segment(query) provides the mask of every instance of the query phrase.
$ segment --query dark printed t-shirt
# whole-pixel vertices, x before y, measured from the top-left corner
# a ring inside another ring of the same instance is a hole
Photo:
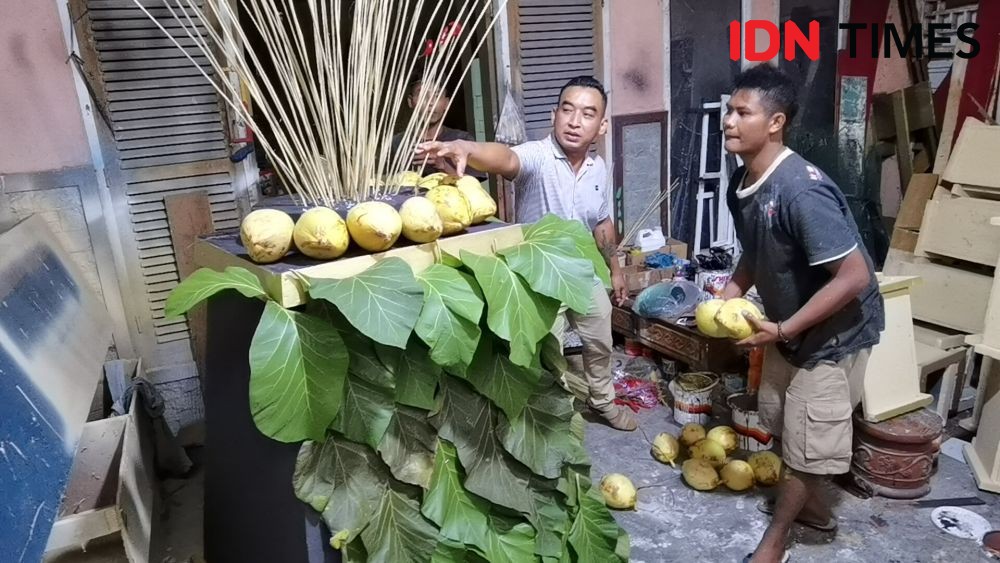
[[[823,265],[845,257],[855,249],[860,249],[865,258],[871,277],[869,284],[854,301],[778,349],[792,365],[810,369],[821,361],[835,362],[853,353],[877,344],[884,325],[884,312],[872,261],[864,246],[845,197],[835,183],[819,169],[787,148],[755,184],[743,187],[745,167],[738,168],[731,179],[728,203],[743,250],[742,263],[749,268],[768,317],[772,321],[786,321],[809,301],[833,276]]]

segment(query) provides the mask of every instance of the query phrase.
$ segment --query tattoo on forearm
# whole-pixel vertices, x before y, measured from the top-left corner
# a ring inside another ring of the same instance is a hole
[[[616,249],[616,245],[607,237],[606,233],[602,230],[597,233],[596,241],[598,247],[609,267],[612,263]]]

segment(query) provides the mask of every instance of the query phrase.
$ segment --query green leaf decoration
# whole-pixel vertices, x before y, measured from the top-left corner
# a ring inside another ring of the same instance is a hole
[[[436,551],[438,530],[422,516],[416,494],[399,485],[391,485],[385,489],[373,520],[361,533],[361,537],[368,554],[368,563],[392,563],[429,561]]]
[[[436,405],[435,396],[436,388],[443,369],[431,360],[428,349],[414,336],[405,351],[392,347],[377,345],[375,349],[382,364],[393,374],[395,382],[395,399],[398,403],[426,410],[433,410]]]
[[[568,370],[568,364],[564,355],[562,345],[558,338],[550,332],[541,340],[539,359],[539,367],[542,367],[551,372],[555,375],[559,376]]]
[[[520,522],[496,515],[490,515],[488,532],[486,536],[487,544],[482,550],[485,558],[490,562],[499,561],[517,563],[532,563],[537,560],[534,553],[535,549],[535,532],[531,525],[526,522]]]
[[[493,346],[493,336],[487,335],[481,341],[474,360],[464,377],[480,392],[491,400],[504,411],[507,417],[517,417],[538,386],[541,376],[541,371],[533,368],[525,368],[514,364],[501,348]]]
[[[394,414],[393,390],[375,384],[352,371],[346,379],[343,408],[330,427],[351,440],[368,445],[374,449],[379,446]]]
[[[439,541],[437,548],[431,560],[431,563],[490,563],[478,555],[461,543],[444,538]]]
[[[529,518],[536,531],[536,537],[535,554],[544,557],[559,558],[566,550],[566,536],[568,532],[570,517],[563,503],[557,499],[558,493],[551,491],[536,491],[533,498],[533,507]]]
[[[455,445],[461,464],[467,475],[464,485],[468,491],[494,503],[524,513],[530,512],[532,500],[528,488],[530,471],[510,456],[503,448],[495,433],[499,413],[491,402],[475,392],[465,382],[446,375],[442,380],[442,401],[440,410],[431,420],[439,429],[439,436]]]
[[[498,433],[507,451],[537,474],[550,479],[558,479],[565,464],[584,464],[589,461],[582,443],[572,431],[571,421],[575,413],[571,396],[559,387],[551,385],[545,389],[534,393],[518,416],[501,422]]]
[[[496,335],[510,342],[511,348],[510,358],[515,364],[530,368],[536,354],[538,342],[550,331],[559,308],[559,302],[531,290],[524,281],[499,258],[474,254],[463,250],[461,256],[464,263],[472,269],[487,301],[487,321],[490,328]]]
[[[416,281],[409,265],[400,258],[391,257],[380,261],[362,273],[342,280],[322,279],[308,279],[310,297],[326,300],[334,304],[357,330],[379,343],[404,349],[417,320],[424,298],[422,289]]]
[[[446,441],[439,441],[434,462],[434,471],[429,490],[425,493],[421,512],[429,519],[440,527],[442,535],[451,540],[486,548],[487,519],[490,508],[490,502],[468,492],[462,484],[464,474],[459,464],[455,447]]]
[[[580,221],[562,219],[552,214],[547,214],[539,221],[525,229],[524,240],[530,241],[568,235],[572,238],[584,257],[590,260],[598,277],[607,288],[611,288],[610,270],[603,256],[597,246],[592,232]]]
[[[455,365],[466,366],[470,364],[481,334],[479,323],[484,308],[483,297],[478,285],[471,277],[451,267],[438,264],[434,265],[416,276],[425,293],[425,300],[415,327],[417,334],[431,348],[430,355],[435,363],[446,366]]]
[[[434,452],[437,442],[435,429],[427,421],[428,412],[396,404],[394,413],[378,448],[378,452],[389,467],[394,477],[402,482],[419,486],[425,489],[430,485],[434,462]]]
[[[593,487],[585,488],[584,482],[581,476],[577,474],[575,480],[579,502],[578,510],[569,533],[569,543],[578,561],[614,561],[619,560],[617,553],[620,529],[605,505],[602,496]]]
[[[448,267],[455,268],[461,268],[463,265],[459,258],[447,252],[441,251],[441,264]]]
[[[569,233],[560,235],[555,229],[546,231],[536,237],[524,241],[515,246],[497,252],[504,257],[510,269],[522,276],[535,291],[564,303],[571,309],[582,314],[588,312],[591,306],[594,280],[594,266],[584,255]]]
[[[367,563],[368,559],[368,555],[363,543],[359,538],[345,545],[342,552],[344,563]]]
[[[244,268],[236,267],[230,267],[221,272],[205,268],[199,269],[184,280],[170,293],[166,301],[164,313],[166,318],[180,317],[196,305],[223,290],[233,289],[247,297],[266,297],[266,291],[257,277]]]
[[[394,361],[394,356],[388,354],[380,355],[381,348],[397,350],[397,348],[385,347],[354,331],[344,331],[340,333],[348,349],[350,360],[350,372],[355,375],[375,385],[389,389],[395,389],[396,379],[394,373],[394,366],[390,366],[383,362],[383,358]]]
[[[324,442],[305,442],[299,450],[293,480],[295,495],[318,511],[334,536],[341,532],[347,532],[346,542],[352,540],[374,517],[390,480],[388,469],[371,449],[334,434],[328,434]]]
[[[284,309],[274,301],[268,301],[252,340],[250,350],[250,409],[257,427],[266,436],[282,442],[297,442],[308,439],[322,440],[326,429],[338,414],[344,397],[346,376],[348,367],[348,354],[341,337],[332,326],[313,316]]]

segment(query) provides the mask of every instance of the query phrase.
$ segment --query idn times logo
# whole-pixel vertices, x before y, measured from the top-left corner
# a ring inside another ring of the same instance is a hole
[[[837,28],[847,32],[847,49],[849,57],[856,58],[861,53],[870,53],[871,58],[888,58],[894,56],[939,59],[950,58],[955,54],[959,57],[968,59],[977,56],[981,46],[972,34],[979,26],[975,23],[966,23],[954,28],[950,25],[935,23],[926,25],[914,24],[902,32],[892,23],[840,23]],[[744,24],[734,20],[729,24],[730,56],[731,60],[741,60],[741,34],[745,39],[744,57],[749,61],[756,62],[772,60],[782,52],[785,60],[793,60],[798,48],[811,60],[818,60],[820,53],[820,24],[815,20],[808,23],[805,33],[795,22],[786,21],[781,31],[775,23],[768,20],[749,20]],[[968,49],[960,49],[954,54],[948,46],[950,36],[954,36],[957,41],[967,44]],[[762,50],[758,46],[759,32],[767,35],[767,46]],[[869,40],[860,45],[859,32],[870,29]]]

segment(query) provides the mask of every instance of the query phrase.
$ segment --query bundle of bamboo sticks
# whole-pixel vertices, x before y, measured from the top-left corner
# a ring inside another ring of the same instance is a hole
[[[331,206],[336,202],[376,199],[399,192],[399,175],[410,163],[414,149],[430,120],[430,108],[442,94],[451,97],[446,85],[461,83],[507,1],[479,0],[161,0],[163,4],[214,72],[214,77],[201,70],[233,113],[255,130],[256,137],[286,185],[310,204]],[[409,92],[408,86],[419,65],[423,67],[422,85],[413,118],[408,122],[396,151],[392,150],[391,136]],[[132,0],[200,69],[193,57],[147,8],[153,5],[149,0]],[[254,111],[242,104],[240,85],[248,91]],[[428,23],[419,33],[415,23],[429,13]],[[471,50],[470,62],[460,69],[461,55]],[[434,41],[433,49],[424,50],[428,37]],[[227,72],[233,73],[238,80],[226,81]]]

